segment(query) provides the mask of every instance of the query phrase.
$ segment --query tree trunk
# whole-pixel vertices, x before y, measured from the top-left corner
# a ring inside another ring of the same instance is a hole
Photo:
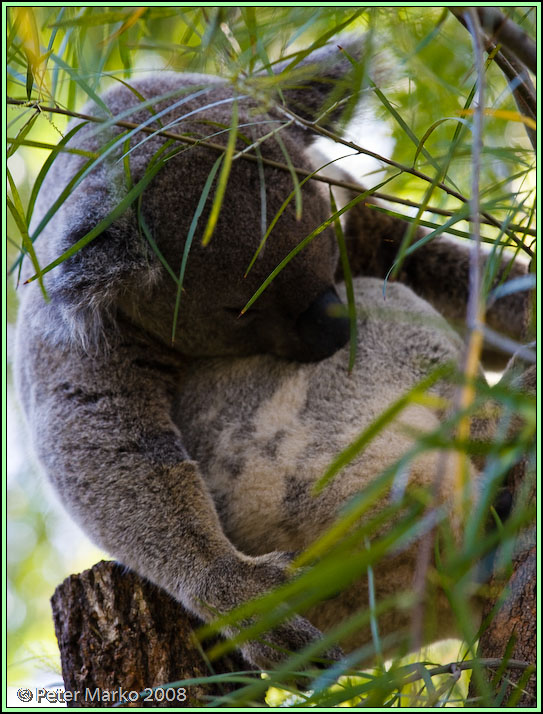
[[[115,562],[102,561],[83,573],[70,576],[56,590],[51,600],[56,633],[59,645],[68,707],[110,707],[120,701],[122,706],[141,707],[191,707],[205,704],[209,697],[215,697],[232,690],[233,684],[191,685],[181,689],[165,689],[161,692],[145,691],[144,702],[138,695],[146,689],[185,679],[251,669],[236,652],[210,665],[191,633],[203,624],[163,591]]]
[[[537,618],[536,595],[537,571],[536,538],[535,528],[525,530],[519,537],[512,563],[512,574],[508,583],[504,583],[502,574],[496,573],[492,576],[489,585],[490,596],[486,602],[483,611],[483,619],[487,618],[497,606],[506,586],[507,594],[489,626],[480,639],[478,654],[481,658],[503,658],[519,660],[536,665],[537,655]],[[525,676],[522,671],[507,668],[497,682],[491,682],[496,673],[491,671],[486,674],[493,691],[498,692],[504,686],[504,695],[501,701],[501,706],[506,706],[510,698],[515,692],[515,685]],[[536,676],[535,671],[522,686],[522,693],[516,702],[515,706],[524,708],[537,706],[536,689]],[[523,486],[528,485],[525,476],[527,464],[523,459],[508,476],[507,485],[514,494],[518,494]],[[533,502],[535,498],[535,475],[529,480],[534,489],[527,500]],[[478,695],[473,677],[469,693],[470,698]]]

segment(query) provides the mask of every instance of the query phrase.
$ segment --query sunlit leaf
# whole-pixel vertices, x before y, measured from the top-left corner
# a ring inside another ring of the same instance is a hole
[[[214,231],[222,205],[231,168],[237,135],[238,115],[238,104],[234,101],[232,109],[232,122],[227,145],[215,195],[206,227],[202,239],[202,246],[208,244]]]

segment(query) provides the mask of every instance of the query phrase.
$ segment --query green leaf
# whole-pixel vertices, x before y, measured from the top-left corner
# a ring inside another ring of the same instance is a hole
[[[138,225],[153,250],[168,273],[172,278],[174,282],[178,285],[178,279],[175,273],[161,252],[142,214],[141,210],[138,210]],[[139,198],[141,198],[140,194]]]
[[[27,67],[26,78],[26,95],[28,100],[31,100],[32,91],[34,83],[34,78],[31,64],[29,62]]]
[[[124,22],[132,15],[133,9],[114,11],[103,11],[95,6],[93,12],[82,17],[71,18],[64,20],[59,20],[47,26],[54,28],[66,28],[101,26]],[[168,18],[176,15],[176,10],[158,6],[150,6],[151,18]]]
[[[374,82],[370,79],[370,85],[374,90],[375,94],[401,127],[406,136],[408,136],[417,147],[417,151],[422,150],[429,163],[439,172],[439,166],[435,160],[424,147],[415,134],[401,115],[392,105],[384,94]]]
[[[227,145],[215,195],[211,210],[202,240],[202,245],[206,246],[209,242],[214,231],[222,205],[231,168],[237,135],[238,119],[238,106],[237,101],[233,103],[232,112],[232,121]]]
[[[65,135],[52,150],[51,153],[44,163],[33,185],[27,208],[26,217],[29,225],[32,216],[36,200],[41,186],[59,151],[61,151],[75,134],[84,126],[86,126],[87,122],[83,122],[74,127],[68,132]]]
[[[78,149],[73,147],[59,148],[57,144],[24,139],[20,141],[19,137],[7,137],[7,142],[12,143],[17,142],[19,146],[23,146],[41,149],[54,152],[57,151],[60,153],[67,153],[91,159],[97,158],[98,154],[94,152]]]
[[[308,48],[295,54],[295,58],[283,69],[281,74],[287,75],[293,68],[301,62],[315,50],[323,46],[329,40],[351,24],[364,12],[360,9],[344,21],[336,24],[330,28],[316,39]]]
[[[253,295],[242,310],[241,315],[246,312],[289,262],[314,238],[321,233],[333,223],[341,215],[369,196],[373,192],[378,190],[396,177],[396,174],[371,189],[360,194],[323,222],[294,248],[290,252],[271,273]]]
[[[430,387],[446,375],[451,373],[451,365],[441,365],[429,375],[423,379],[381,413],[360,435],[355,441],[335,458],[319,481],[315,485],[314,490],[316,494],[321,493],[324,488],[336,474],[362,452],[366,446],[410,404],[419,400]]]
[[[295,203],[295,212],[296,220],[300,220],[302,216],[302,198],[299,180],[291,160],[290,155],[279,133],[275,133],[275,138],[282,152],[290,172],[294,187]]]
[[[40,267],[38,259],[28,233],[28,228],[22,203],[15,183],[8,167],[6,172],[12,195],[13,198],[7,197],[7,206],[14,219],[21,234],[23,248],[30,258],[37,274],[35,277],[39,280],[40,288],[45,299],[48,300],[48,296],[43,281],[43,272]]]
[[[91,160],[84,165],[73,177],[39,223],[32,235],[32,241],[35,241],[55,214],[77,187],[91,171],[103,161],[126,137],[126,132],[114,137],[102,147],[99,157]]]
[[[413,161],[413,165],[416,166],[418,156],[423,149],[425,143],[428,138],[433,132],[436,128],[445,122],[451,120],[458,121],[458,119],[454,117],[445,117],[434,122],[426,131],[417,146],[415,154]]]
[[[189,253],[198,223],[200,217],[202,213],[214,180],[216,174],[224,158],[224,154],[216,160],[207,178],[194,214],[185,243],[178,281],[178,288],[176,298],[172,331],[172,344],[174,344],[180,302],[185,271]]]
[[[267,215],[267,202],[266,185],[264,167],[262,159],[262,155],[259,146],[255,147],[255,151],[257,158],[257,166],[259,178],[261,214],[261,234],[263,238],[266,235]]]
[[[94,101],[96,105],[100,107],[106,115],[112,116],[111,112],[104,102],[94,91],[84,79],[80,75],[76,68],[72,67],[54,53],[50,55],[50,56],[53,61],[69,75],[71,80],[91,99]]]
[[[8,158],[14,154],[20,146],[25,145],[25,138],[29,132],[32,128],[36,120],[39,115],[39,112],[34,112],[31,116],[25,123],[14,139],[7,138],[7,141],[12,143],[6,153],[6,158]]]
[[[277,222],[295,195],[294,189],[285,200],[272,220],[261,241],[245,273],[244,277],[246,277],[252,268]],[[323,169],[332,164],[351,155],[350,153],[333,159],[330,161],[320,166],[305,177],[300,183],[300,188],[310,179]]]
[[[336,237],[339,249],[345,284],[348,303],[348,311],[350,322],[350,348],[348,369],[351,373],[355,363],[358,341],[358,328],[357,315],[353,284],[346,244],[340,220],[337,218],[334,222]],[[330,186],[329,191],[331,207],[333,213],[339,212]]]
[[[162,161],[147,172],[144,176],[128,193],[118,205],[101,221],[90,231],[67,250],[44,268],[40,274],[45,274],[75,254],[98,236],[126,211],[129,206],[135,201],[158,172],[164,166]],[[38,275],[34,275],[25,282],[31,282],[38,278]]]

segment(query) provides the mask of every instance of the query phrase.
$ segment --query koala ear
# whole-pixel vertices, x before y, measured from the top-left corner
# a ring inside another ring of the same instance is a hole
[[[341,101],[350,95],[354,100],[348,104],[356,105],[365,73],[356,65],[363,56],[365,43],[363,35],[350,33],[336,37],[326,45],[317,49],[296,64],[296,58],[286,61],[278,66],[276,72],[285,75],[284,81],[281,85],[282,93],[287,107],[303,118],[310,121],[318,119],[323,126],[333,126],[341,117],[345,109],[345,104]],[[313,138],[310,132],[306,132],[308,141]]]

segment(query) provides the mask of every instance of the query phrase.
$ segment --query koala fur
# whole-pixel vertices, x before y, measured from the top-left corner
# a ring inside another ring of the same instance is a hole
[[[401,422],[426,433],[436,427],[440,418],[433,408],[411,404],[395,426],[382,432],[335,480],[330,494],[325,491],[317,498],[309,490],[338,454],[393,403],[440,364],[459,364],[463,342],[443,318],[427,303],[402,284],[391,283],[384,300],[381,280],[370,278],[355,279],[356,306],[360,314],[356,360],[353,370],[348,372],[349,350],[347,345],[325,360],[302,364],[263,354],[244,358],[212,358],[195,361],[186,375],[173,418],[184,435],[185,445],[200,464],[227,537],[241,550],[252,555],[264,554],[271,544],[276,550],[305,549],[336,516],[338,507],[404,454],[413,442],[413,434],[402,433]],[[447,399],[452,399],[454,387],[443,379],[433,391]],[[427,479],[427,465],[421,469],[421,482]]]
[[[217,494],[231,478],[232,469],[251,470],[240,450],[255,449],[227,429],[218,436],[229,448],[213,457],[211,443],[201,448],[194,430],[204,417],[212,422],[193,371],[199,359],[268,354],[264,379],[258,378],[259,407],[248,390],[237,392],[236,419],[251,419],[259,409],[269,415],[270,423],[254,426],[271,436],[265,447],[281,455],[289,440],[275,426],[273,394],[281,409],[281,381],[292,379],[310,395],[310,370],[331,369],[317,362],[334,354],[348,341],[347,319],[330,317],[328,306],[339,302],[334,285],[342,280],[333,230],[323,231],[280,273],[246,316],[238,319],[239,310],[282,259],[330,214],[326,187],[310,180],[302,187],[303,213],[298,221],[292,204],[286,209],[247,278],[242,277],[261,239],[259,166],[242,158],[233,162],[223,204],[211,242],[205,248],[200,241],[211,201],[204,208],[187,263],[173,345],[171,338],[177,286],[143,235],[142,220],[174,274],[179,275],[185,241],[206,179],[219,154],[208,148],[196,145],[171,157],[146,188],[140,202],[140,221],[136,201],[79,252],[43,276],[50,300],[45,302],[36,281],[22,287],[16,358],[18,387],[36,453],[67,509],[93,540],[121,562],[157,584],[207,622],[211,611],[223,612],[285,581],[290,552],[310,540],[314,526],[294,522],[309,517],[307,501],[296,497],[285,506],[288,480],[269,490],[254,468],[251,494],[239,519],[224,516],[235,502],[222,503]],[[152,111],[170,110],[160,117],[163,127],[202,139],[231,123],[233,95],[238,99],[240,129],[252,142],[266,135],[284,115],[274,105],[267,107],[214,76],[162,73],[132,82],[137,94],[121,84],[102,97],[111,115],[161,128],[151,110],[139,107],[140,97],[156,99]],[[417,360],[458,358],[457,341],[441,322],[436,334],[422,330],[387,332],[388,354],[378,335],[361,329],[360,353],[378,370],[376,351],[386,358],[386,370],[375,376],[384,385],[381,392],[363,384],[352,422],[341,416],[330,442],[339,447],[418,374]],[[101,222],[131,190],[121,157],[125,149],[123,139],[88,173],[41,232],[34,245],[42,267],[58,257]],[[450,241],[432,241],[406,260],[401,279],[424,297],[436,301],[446,317],[464,314],[468,279],[467,251]],[[346,218],[345,235],[354,274],[382,277],[391,265],[406,225],[369,209],[362,201]],[[282,89],[285,101],[304,117],[316,118],[334,81],[350,67],[334,45],[311,55],[304,65],[304,79]],[[53,202],[89,160],[83,155],[60,153],[42,185],[30,232],[35,231]],[[135,186],[165,143],[164,137],[135,133],[130,139],[130,179]],[[319,638],[319,629],[306,618],[296,617],[276,629],[267,639],[284,649],[295,650]],[[295,122],[280,134],[294,166],[312,170],[311,132]],[[270,518],[284,508],[293,516],[266,539],[246,540],[241,521],[254,519],[270,498]],[[121,127],[86,124],[67,144],[94,153],[121,134]],[[292,189],[290,173],[265,165],[265,181],[269,222]],[[498,329],[512,329],[525,305],[516,293],[492,305],[488,320]],[[280,656],[267,646],[250,642],[242,651],[257,666],[267,666]],[[379,451],[365,466],[364,480],[403,447],[400,434],[388,457]],[[263,157],[284,163],[284,155],[273,136],[259,144]],[[324,384],[337,379],[339,391],[348,388],[340,352]],[[200,406],[181,400],[189,374],[200,397]],[[309,433],[304,438],[318,469],[326,460]],[[326,491],[316,509],[332,517],[337,504],[326,503]],[[362,281],[359,288],[375,302],[376,282]],[[315,363],[298,372],[277,359]],[[389,295],[416,300],[400,286],[390,286]],[[291,468],[301,459],[301,447],[293,447]],[[83,110],[109,118],[100,106]],[[27,259],[22,276],[27,278],[34,272]],[[418,301],[414,312],[430,309]],[[290,487],[296,491],[302,481],[293,480]],[[514,266],[511,277],[523,271]]]
[[[268,356],[205,359],[195,362],[186,377],[176,405],[175,420],[184,436],[185,446],[199,463],[225,534],[240,551],[257,557],[271,551],[303,551],[335,521],[341,508],[408,452],[416,440],[412,432],[429,433],[437,428],[443,415],[428,406],[411,404],[316,496],[311,490],[338,453],[351,444],[379,415],[439,365],[458,364],[462,353],[462,341],[445,320],[427,303],[402,284],[391,283],[384,300],[381,280],[370,278],[355,279],[355,300],[359,313],[357,354],[353,371],[348,373],[349,350],[347,346],[321,362],[301,364]],[[438,501],[451,510],[454,502],[454,470],[438,451],[423,454],[410,462],[407,488],[438,489]],[[377,600],[411,589],[419,541],[374,566]],[[347,619],[348,615],[368,605],[368,586],[364,577],[338,596],[321,603],[308,614],[312,623],[324,630]],[[443,594],[437,594],[439,633],[428,625],[425,635],[429,640],[454,635],[453,619]],[[379,618],[382,637],[409,624],[409,612],[392,611]],[[431,391],[450,402],[455,389],[449,380],[440,380]],[[371,640],[369,628],[361,628],[344,645],[351,649]],[[392,498],[390,492],[363,516],[371,520]],[[476,487],[477,471],[471,467],[471,485]]]

